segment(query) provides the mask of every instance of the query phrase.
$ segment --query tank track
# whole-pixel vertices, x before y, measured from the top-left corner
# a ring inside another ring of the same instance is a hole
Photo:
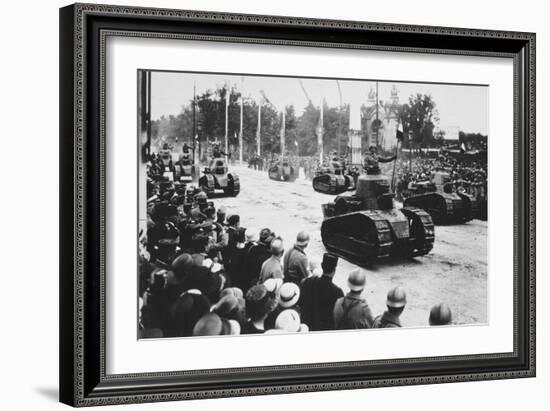
[[[421,209],[414,207],[404,207],[401,211],[410,219],[410,236],[409,240],[410,248],[406,251],[409,257],[415,257],[428,254],[433,248],[435,238],[434,229],[435,229],[433,221],[429,213]]]
[[[325,220],[321,228],[321,234],[322,240],[327,250],[350,262],[360,265],[366,265],[375,260],[385,258],[391,256],[393,244],[391,228],[388,222],[382,217],[371,211],[361,211],[362,216],[368,218],[370,228],[366,231],[370,231],[371,235],[366,238],[350,235],[345,233],[345,228],[342,230],[334,230],[334,228],[342,228],[340,220],[336,220],[342,216],[337,216],[335,220],[329,219]]]
[[[233,191],[232,196],[237,196],[240,192],[240,180],[238,176],[236,175],[231,174],[233,182],[233,187],[234,187]]]

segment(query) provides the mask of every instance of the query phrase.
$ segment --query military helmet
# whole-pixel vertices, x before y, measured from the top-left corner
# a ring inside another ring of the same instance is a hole
[[[387,296],[386,305],[389,307],[400,308],[405,306],[407,302],[405,290],[402,287],[398,286],[393,288],[388,292]]]
[[[359,269],[355,269],[349,273],[348,280],[348,287],[353,291],[359,291],[363,290],[366,285],[366,275],[364,271],[364,270]]]
[[[437,326],[446,325],[450,324],[452,320],[452,313],[450,308],[446,303],[441,303],[432,307],[430,311],[429,320],[429,324],[433,326]]]

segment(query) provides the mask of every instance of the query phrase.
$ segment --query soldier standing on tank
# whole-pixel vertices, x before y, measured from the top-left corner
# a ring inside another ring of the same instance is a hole
[[[379,163],[385,163],[393,161],[398,157],[396,155],[389,157],[383,157],[378,154],[378,150],[376,146],[370,146],[369,151],[365,156],[363,160],[363,167],[367,172],[367,174],[379,174],[380,172]]]
[[[218,144],[213,145],[213,149],[212,154],[213,158],[220,158],[223,156],[228,156],[228,154],[221,150]]]
[[[183,160],[191,160],[192,156],[192,151],[190,146],[185,142],[183,145],[182,150],[182,154],[180,154],[179,161],[180,165],[185,165],[186,162]]]

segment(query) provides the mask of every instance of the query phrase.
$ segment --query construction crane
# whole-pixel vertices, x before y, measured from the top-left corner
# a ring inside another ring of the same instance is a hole
[[[310,104],[314,105],[309,95],[306,90],[304,85],[301,79],[298,79],[300,85],[303,92]]]

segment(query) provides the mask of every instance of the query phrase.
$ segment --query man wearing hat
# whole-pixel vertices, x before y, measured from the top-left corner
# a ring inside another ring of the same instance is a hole
[[[228,225],[226,232],[227,238],[227,246],[222,251],[222,255],[224,264],[227,268],[231,265],[231,261],[238,243],[237,238],[242,230],[240,227],[240,215],[235,214],[228,217],[227,221]]]
[[[300,288],[296,284],[292,283],[283,283],[279,290],[278,295],[278,303],[274,310],[269,314],[265,321],[265,329],[271,329],[275,327],[275,322],[279,314],[284,311],[291,309],[295,311],[299,314],[302,312],[298,304],[300,297]]]
[[[320,277],[312,276],[304,280],[301,285],[301,295],[299,303],[302,310],[302,320],[312,331],[333,330],[334,326],[333,310],[336,301],[340,298],[344,296],[343,291],[333,283],[333,279],[336,269],[338,261],[338,257],[325,252],[321,266],[323,272]]]
[[[262,265],[259,277],[259,283],[263,283],[267,280],[271,278],[278,279],[283,279],[282,257],[284,252],[283,242],[281,238],[276,238],[271,241],[270,247],[270,253],[271,255]]]
[[[176,299],[172,305],[168,316],[169,320],[168,326],[164,331],[164,337],[186,337],[192,335],[194,326],[201,317],[209,312],[210,301],[197,290],[190,290],[183,293]]]
[[[383,314],[376,317],[374,321],[373,328],[398,328],[402,327],[399,317],[403,311],[407,301],[405,290],[401,287],[398,286],[391,289],[388,293],[386,302],[387,310]]]
[[[307,326],[301,323],[300,316],[298,312],[293,309],[284,309],[277,317],[275,323],[275,329],[285,332],[292,332],[290,333],[299,332],[305,332],[309,331]]]
[[[429,318],[429,322],[430,326],[439,326],[448,325],[452,323],[452,313],[450,308],[446,303],[441,303],[436,305],[431,308]]]
[[[356,269],[351,271],[348,277],[348,286],[350,289],[349,293],[337,300],[334,307],[333,314],[335,329],[359,329],[372,328],[373,323],[373,319],[371,311],[366,300],[360,297],[366,285],[366,275],[364,271],[360,269]]]
[[[260,231],[259,238],[259,242],[256,244],[251,246],[246,257],[246,265],[245,263],[246,276],[249,282],[248,286],[258,283],[258,280],[262,265],[270,256],[269,250],[270,244],[275,235],[269,228],[265,228]]]
[[[169,221],[157,224],[155,227],[155,234],[151,233],[152,229],[148,231],[148,240],[151,241],[150,233],[154,239],[152,243],[149,244],[149,252],[151,257],[151,261],[158,267],[168,269],[179,250],[180,234],[175,224]]]
[[[284,257],[283,265],[285,282],[292,282],[298,285],[306,278],[310,276],[308,261],[305,251],[309,243],[310,238],[308,233],[304,231],[300,231],[297,236],[296,242],[293,248],[287,251]]]
[[[367,174],[379,174],[380,172],[379,164],[380,162],[384,163],[394,161],[398,156],[387,157],[383,157],[378,154],[378,150],[376,146],[372,145],[369,148],[369,153],[366,154],[363,161],[363,167],[367,172]]]
[[[236,335],[240,334],[240,327],[237,321],[222,318],[214,313],[207,313],[199,319],[193,329],[193,336],[208,336],[231,335]]]

